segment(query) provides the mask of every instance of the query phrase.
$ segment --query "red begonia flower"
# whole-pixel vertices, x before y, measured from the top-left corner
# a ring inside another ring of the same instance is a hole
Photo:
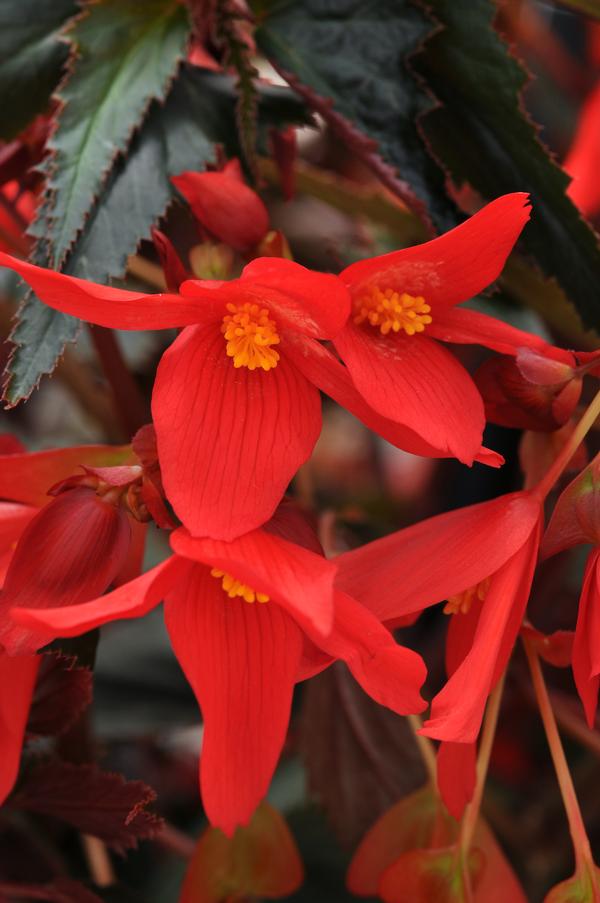
[[[185,172],[171,179],[172,183],[188,202],[195,217],[210,234],[242,253],[258,245],[269,229],[269,217],[266,207],[258,195],[245,184],[238,159],[231,159],[221,171]]]
[[[229,542],[193,537],[182,527],[170,538],[175,555],[134,581],[92,602],[70,608],[15,610],[12,614],[19,623],[53,636],[72,636],[115,619],[140,616],[165,598],[165,618],[175,653],[197,696],[205,720],[200,778],[204,805],[210,821],[231,835],[237,825],[246,824],[267,790],[286,735],[294,684],[314,670],[318,650],[321,657],[317,670],[337,659],[344,660],[366,692],[401,715],[422,710],[425,705],[418,692],[425,678],[425,667],[419,655],[396,644],[390,632],[353,597],[334,588],[336,567],[319,553],[315,538],[307,540],[307,527],[299,529],[293,515],[284,507],[268,525]]]
[[[465,807],[471,800],[475,789],[476,781],[476,743],[464,743],[442,742],[437,752],[437,784],[440,795],[449,813],[457,820],[461,818]]]
[[[232,539],[269,519],[298,468],[310,455],[321,428],[319,390],[305,377],[286,350],[288,335],[305,342],[312,338],[333,338],[342,328],[349,314],[349,295],[337,276],[314,273],[289,260],[259,257],[246,267],[241,278],[225,283],[193,281],[183,283],[180,295],[163,294],[145,295],[98,285],[40,268],[0,253],[0,264],[13,268],[25,278],[45,304],[100,325],[129,329],[149,329],[187,326],[163,356],[156,376],[152,406],[165,491],[177,514],[193,534]]]
[[[453,613],[448,640],[448,682],[433,700],[430,719],[426,722],[423,733],[434,738],[460,743],[472,743],[477,738],[487,697],[504,670],[522,621],[536,562],[543,513],[541,501],[533,493],[518,492],[434,517],[336,558],[338,569],[336,585],[351,592],[373,611],[381,621],[391,623],[431,605],[448,600],[447,612]]]
[[[600,168],[600,79],[582,106],[576,132],[573,142],[563,165],[573,180],[568,189],[568,193],[572,200],[586,216],[595,217],[600,211],[600,181],[597,176]]]
[[[340,276],[350,290],[354,311],[344,330],[333,341],[358,391],[377,413],[407,428],[441,455],[451,455],[470,465],[479,453],[485,419],[482,400],[469,374],[441,342],[476,343],[513,355],[519,346],[548,348],[545,342],[500,321],[473,311],[454,308],[482,291],[497,278],[530,214],[526,194],[516,193],[498,198],[455,229],[425,244],[357,262],[344,270]]]

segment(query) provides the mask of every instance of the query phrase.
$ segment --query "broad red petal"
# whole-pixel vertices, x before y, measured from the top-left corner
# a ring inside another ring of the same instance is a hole
[[[385,336],[369,327],[359,327],[349,323],[333,343],[347,367],[355,386],[371,407],[384,417],[399,422],[412,430],[430,445],[456,457],[470,465],[479,451],[485,422],[483,401],[470,376],[454,356],[439,343],[422,335],[408,336],[396,334]]]
[[[98,467],[107,467],[132,464],[136,463],[130,445],[117,446],[92,445],[53,449],[35,452],[22,452],[0,455],[0,498],[40,507],[51,501],[47,491],[57,483],[71,476],[82,472],[81,466]]]
[[[358,391],[351,378],[347,369],[321,344],[305,339],[302,343],[286,339],[282,348],[309,380],[343,407],[359,419],[370,429],[395,446],[416,455],[440,458],[452,456],[450,452],[446,452],[429,444],[419,435],[409,428],[382,415],[373,409]],[[492,467],[500,467],[504,462],[503,456],[485,448],[481,448],[474,459]]]
[[[165,618],[175,653],[197,697],[204,719],[203,744],[200,763],[200,775],[203,803],[210,822],[230,836],[238,825],[245,825],[266,793],[286,736],[295,679],[302,646],[302,633],[292,619],[278,606],[271,603],[251,605],[240,599],[229,599],[205,566],[197,565],[186,582],[168,597],[165,607]]]
[[[8,617],[12,607],[41,608],[74,605],[96,597],[111,584],[126,560],[131,536],[129,520],[124,511],[102,500],[90,488],[82,487],[63,492],[38,513],[23,532],[9,565],[0,598],[0,645],[11,654],[37,651],[48,639],[13,623]]]
[[[514,356],[520,348],[534,349],[553,360],[563,362],[569,365],[573,365],[573,356],[570,352],[551,345],[539,336],[517,328],[497,318],[466,308],[457,308],[440,311],[426,331],[427,335],[446,342],[461,344],[477,344],[501,353]]]
[[[371,612],[349,595],[338,591],[335,595],[335,612],[333,630],[324,638],[318,637],[313,633],[311,638],[316,645],[333,659],[344,661],[357,681],[374,700],[401,715],[422,712],[427,705],[419,693],[427,674],[422,657],[412,650],[397,644],[392,635]],[[305,655],[302,665],[306,667],[307,663]]]
[[[40,661],[40,656],[30,655],[13,657],[0,653],[0,806],[11,792],[17,777],[23,740],[32,697]]]
[[[341,277],[355,292],[372,283],[416,296],[422,295],[432,307],[434,319],[437,308],[453,306],[477,295],[498,277],[510,252],[530,215],[527,194],[519,192],[505,195],[493,201],[463,223],[442,236],[426,243],[352,264],[341,273]]]
[[[600,681],[600,576],[599,568],[600,550],[595,549],[590,555],[587,562],[581,592],[572,658],[573,673],[578,693],[582,702],[589,727],[594,729]]]
[[[0,251],[0,265],[14,270],[20,274],[44,303],[55,309],[97,325],[113,328],[136,330],[159,329],[183,326],[205,321],[216,316],[210,305],[210,296],[194,299],[185,298],[176,294],[144,294],[98,284],[33,265],[4,253]],[[219,298],[219,311],[222,304]]]
[[[459,509],[430,518],[352,551],[337,556],[335,560],[338,570],[336,585],[350,593],[383,620],[390,620],[440,602],[475,585],[500,568],[526,543],[540,517],[541,505],[529,493],[517,492],[493,500]]]
[[[171,545],[176,554],[201,562],[224,571],[257,591],[266,593],[270,598],[284,607],[305,627],[314,629],[320,634],[329,633],[333,619],[333,586],[336,568],[335,564],[299,545],[264,530],[254,530],[229,542],[207,538],[195,538],[182,528],[172,534]]]
[[[231,359],[226,355],[223,337],[215,327],[198,327],[184,331],[163,356],[158,369],[152,401],[164,487],[177,514],[192,533],[230,539],[254,528],[269,519],[299,466],[309,458],[320,431],[321,422],[319,393],[283,355],[274,369],[267,372],[234,367]]]
[[[232,174],[231,170],[207,172],[184,172],[170,179],[189,204],[195,217],[212,235],[239,251],[244,251],[258,244],[269,228],[269,216],[266,208],[260,197],[239,178]]]
[[[439,791],[443,801],[451,815],[458,820],[462,817],[465,806],[471,801],[476,783],[476,743],[460,743],[442,742],[437,752],[437,782]]]
[[[423,734],[437,739],[465,743],[475,742],[478,734],[487,698],[507,663],[520,627],[528,599],[536,563],[540,530],[539,526],[518,551],[492,577],[489,590],[483,603],[472,646],[462,662],[432,703],[431,716],[422,730]]]
[[[11,616],[15,622],[36,631],[46,634],[47,641],[55,637],[69,637],[79,635],[111,621],[141,617],[159,604],[167,594],[181,581],[185,579],[191,567],[189,563],[183,559],[172,556],[136,579],[100,597],[84,603],[67,607],[38,609],[16,608],[11,610]]]

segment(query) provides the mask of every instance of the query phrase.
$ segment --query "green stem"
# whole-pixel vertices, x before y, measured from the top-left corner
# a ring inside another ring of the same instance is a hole
[[[523,638],[536,697],[551,754],[566,812],[578,867],[593,865],[593,859],[585,827],[576,795],[571,775],[564,752],[545,682],[539,658],[532,644],[527,639]]]
[[[543,500],[550,491],[565,469],[587,434],[600,415],[600,390],[595,396],[575,428],[574,431],[553,463],[538,485],[532,491]]]
[[[423,723],[419,715],[407,715],[407,720],[413,732],[414,737],[427,771],[429,781],[437,794],[437,772],[436,755],[434,747],[430,740],[426,737],[420,734]]]
[[[473,797],[466,809],[462,821],[459,845],[462,855],[466,858],[470,847],[480,811],[490,758],[497,726],[505,678],[505,672],[492,693],[488,703],[476,767],[477,779]]]

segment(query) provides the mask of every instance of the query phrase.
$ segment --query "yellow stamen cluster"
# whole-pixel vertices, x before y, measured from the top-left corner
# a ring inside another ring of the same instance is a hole
[[[222,588],[229,598],[242,597],[246,602],[251,604],[255,602],[264,603],[268,602],[270,598],[267,594],[257,592],[253,589],[242,583],[231,575],[216,568],[211,569],[211,575],[216,578],[222,578]]]
[[[355,313],[354,322],[360,324],[366,321],[374,326],[378,326],[383,335],[404,330],[407,335],[412,336],[423,331],[432,321],[430,314],[431,308],[421,296],[416,297],[406,293],[399,293],[389,288],[383,290],[375,285],[371,285],[365,292],[359,295],[354,304]]]
[[[224,316],[221,328],[227,343],[226,348],[227,355],[232,358],[235,368],[246,367],[251,370],[259,368],[268,371],[276,366],[280,356],[272,346],[280,342],[275,322],[270,319],[268,311],[251,302],[237,305],[229,302],[226,306],[229,313]]]
[[[449,597],[443,611],[446,615],[457,614],[467,614],[470,610],[473,603],[476,599],[483,602],[489,589],[490,581],[490,577],[484,578],[484,580],[456,595]]]

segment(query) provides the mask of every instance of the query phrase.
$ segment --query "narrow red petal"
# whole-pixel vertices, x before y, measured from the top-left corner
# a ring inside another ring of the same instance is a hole
[[[257,591],[265,593],[289,611],[302,625],[315,630],[320,634],[328,634],[333,620],[333,586],[336,568],[334,564],[323,557],[296,544],[264,530],[254,530],[229,542],[204,538],[195,538],[183,529],[178,529],[171,537],[172,548],[177,554],[206,564],[232,574],[235,578]]]
[[[517,328],[497,318],[466,308],[441,310],[431,325],[427,327],[427,335],[446,342],[461,344],[477,344],[501,353],[514,356],[519,349],[534,349],[552,360],[562,362],[570,366],[575,362],[570,352],[551,345],[539,336]]]
[[[471,378],[455,357],[439,343],[422,335],[406,336],[397,334],[384,336],[368,327],[349,324],[335,340],[334,344],[344,362],[357,389],[371,407],[381,415],[408,427],[430,445],[456,457],[470,465],[480,449],[485,419],[482,399]]]
[[[46,305],[62,312],[101,326],[131,330],[163,329],[188,325],[204,321],[214,315],[207,304],[175,294],[143,294],[98,284],[51,270],[38,267],[0,251],[0,266],[5,266],[19,273]]]
[[[302,634],[292,619],[275,604],[250,604],[240,599],[229,599],[206,567],[197,565],[184,585],[169,596],[165,606],[165,618],[175,653],[196,695],[203,714],[204,728],[200,775],[203,803],[210,822],[230,836],[239,825],[246,825],[267,790],[284,742],[289,720],[293,689],[302,647]]]
[[[472,647],[462,662],[432,703],[430,718],[425,724],[422,734],[438,739],[462,743],[474,743],[478,734],[487,698],[508,660],[522,621],[536,564],[540,531],[538,527],[509,561],[493,575],[488,593],[483,603]]]
[[[67,607],[38,609],[16,608],[11,610],[11,616],[16,623],[45,634],[48,641],[55,637],[67,637],[76,636],[115,620],[141,617],[159,604],[168,592],[187,576],[190,566],[185,560],[172,556],[147,572],[133,580],[100,597],[78,605],[71,605]]]
[[[355,263],[342,272],[341,278],[357,292],[365,284],[372,283],[416,296],[422,295],[432,307],[435,315],[436,308],[453,306],[477,295],[498,277],[506,260],[529,217],[528,194],[519,192],[505,195],[493,201],[454,229],[430,242]]]
[[[594,729],[598,697],[598,691],[600,683],[600,643],[598,639],[600,635],[600,549],[595,549],[588,558],[586,565],[581,592],[572,658],[573,675],[578,692],[583,705],[587,722],[590,728]]]
[[[17,777],[23,740],[32,697],[41,657],[33,655],[10,657],[0,652],[0,806],[11,792]]]
[[[338,570],[336,585],[352,594],[383,620],[390,620],[439,602],[476,584],[500,568],[520,549],[530,536],[540,516],[540,503],[527,493],[518,492],[433,517],[339,556],[335,559]]]
[[[186,329],[163,356],[156,378],[152,405],[165,490],[177,514],[192,533],[230,539],[254,528],[268,520],[297,470],[309,458],[320,431],[321,422],[319,393],[283,355],[275,368],[268,372],[234,367],[219,329],[212,327]]]

